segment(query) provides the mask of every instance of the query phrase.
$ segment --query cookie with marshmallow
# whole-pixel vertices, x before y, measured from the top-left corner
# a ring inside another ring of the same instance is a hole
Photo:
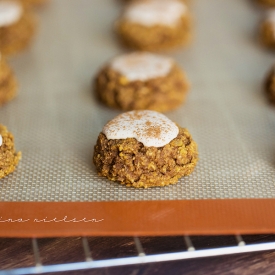
[[[18,84],[17,86],[17,81],[12,70],[8,64],[7,63],[4,57],[0,54],[0,106],[11,100],[16,96],[17,90]]]
[[[106,124],[99,136],[95,146],[93,160],[99,175],[120,183],[129,187],[144,188],[175,184],[181,177],[186,176],[192,173],[198,160],[198,154],[197,145],[191,136],[188,130],[179,126],[162,114],[154,111],[146,110],[140,111],[132,111],[121,114]]]
[[[0,179],[8,175],[14,171],[19,162],[21,158],[21,152],[17,152],[15,151],[14,142],[14,138],[12,134],[8,131],[6,127],[0,124]]]
[[[14,54],[21,51],[27,47],[30,43],[32,39],[36,29],[36,21],[33,14],[30,10],[24,8],[23,4],[19,1],[13,0],[1,0],[0,3],[0,49],[1,53],[5,55],[9,55]]]
[[[110,107],[126,111],[131,110],[140,110],[144,109],[155,110],[160,112],[164,112],[172,110],[180,106],[185,101],[187,93],[189,89],[189,83],[185,74],[175,62],[171,58],[164,56],[146,52],[135,52],[131,53],[125,54],[116,57],[103,67],[96,77],[95,82],[95,90],[98,97],[103,103]]]
[[[191,21],[190,13],[185,3],[180,0],[135,0],[137,1],[132,1],[126,6],[124,11],[116,23],[115,28],[117,33],[124,44],[129,47],[141,50],[147,50],[151,51],[168,49],[187,44],[190,42],[191,34]]]

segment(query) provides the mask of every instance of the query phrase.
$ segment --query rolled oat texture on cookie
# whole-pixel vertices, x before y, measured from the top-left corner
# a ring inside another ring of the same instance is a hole
[[[175,184],[179,178],[186,176],[192,173],[198,160],[198,154],[197,145],[186,128],[182,128],[160,113],[148,110],[142,111],[133,111],[121,114],[106,124],[99,136],[95,146],[93,160],[99,175],[127,186],[148,188],[148,187],[165,186],[171,184]]]
[[[36,29],[36,22],[34,14],[29,9],[25,9],[20,1],[12,0],[1,0],[0,3],[0,49],[1,53],[5,55],[9,55],[17,53],[23,50],[30,44]]]
[[[135,1],[131,1],[125,8],[120,18],[116,21],[115,28],[118,36],[124,45],[136,49],[153,51],[164,50],[187,44],[190,42],[192,34],[191,27],[191,17],[185,2],[178,0],[137,0]]]
[[[264,81],[264,91],[266,95],[269,102],[275,105],[275,65],[273,65],[271,69],[267,75]]]
[[[172,110],[180,106],[185,100],[190,85],[185,74],[172,59],[164,56],[145,52],[135,52],[119,56],[111,60],[97,75],[95,79],[95,92],[100,101],[110,107],[126,111],[131,110],[142,110],[146,109],[164,112]]]
[[[8,175],[13,172],[18,164],[18,163],[21,158],[21,152],[16,152],[15,150],[14,143],[14,139],[13,135],[9,132],[8,131],[6,127],[0,124],[0,178],[2,178]]]
[[[17,90],[17,82],[16,80],[13,72],[7,63],[4,57],[0,54],[0,106],[11,100],[16,96]]]

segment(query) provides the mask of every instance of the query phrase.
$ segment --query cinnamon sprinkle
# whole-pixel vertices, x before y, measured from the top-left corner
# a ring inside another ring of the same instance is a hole
[[[154,111],[133,111],[122,114],[118,116],[106,124],[107,125],[103,128],[103,132],[108,139],[118,139],[135,138],[146,146],[162,147],[167,144],[173,139],[177,136],[179,130],[175,123],[174,123],[162,114],[158,113]]]

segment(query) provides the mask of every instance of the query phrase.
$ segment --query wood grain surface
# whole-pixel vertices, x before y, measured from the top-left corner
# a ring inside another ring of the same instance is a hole
[[[203,274],[275,274],[275,251],[269,251],[265,252],[260,252],[240,254],[225,256],[157,263],[107,268],[58,273],[50,273],[53,274],[66,274],[70,275],[77,274],[98,274],[102,275],[113,274],[127,275],[152,274],[194,274],[198,275]],[[84,260],[84,254],[80,237],[76,238],[51,238],[38,240],[42,263],[45,265],[65,263]],[[31,239],[12,239],[2,238],[0,241],[0,270],[21,267],[34,266],[34,258],[32,252]],[[132,238],[116,237],[101,237],[103,238],[90,237],[88,240],[92,252],[92,256],[95,260],[111,258],[116,258],[136,255],[136,250]],[[185,249],[185,245],[182,236],[175,237],[144,237],[140,238],[141,242],[146,253],[149,254],[164,253],[181,251]],[[231,236],[196,236],[192,238],[193,243],[196,248],[209,248],[234,245],[236,244],[235,238]],[[250,235],[243,238],[248,244],[264,242],[275,241],[275,235]]]

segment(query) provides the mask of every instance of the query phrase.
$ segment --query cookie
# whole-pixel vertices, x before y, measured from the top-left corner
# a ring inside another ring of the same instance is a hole
[[[99,175],[127,186],[149,188],[147,187],[165,186],[171,184],[175,184],[179,178],[186,176],[192,173],[198,160],[198,153],[197,146],[187,129],[180,127],[163,115],[154,111],[145,110],[141,111],[133,111],[121,114],[106,124],[99,136],[95,147],[93,160]]]
[[[0,55],[0,106],[7,102],[11,100],[16,96],[17,90],[17,82],[13,73],[13,72],[6,62],[3,56]]]
[[[6,127],[0,124],[0,178],[2,178],[8,175],[14,171],[15,170],[18,163],[21,158],[21,152],[16,152],[14,146],[14,139],[13,135],[9,132],[8,131]]]
[[[24,5],[32,7],[39,7],[44,5],[49,1],[47,0],[20,0],[23,4]]]
[[[271,10],[266,13],[264,18],[263,19],[260,24],[259,32],[259,36],[261,44],[267,48],[274,50],[275,48],[275,10]]]
[[[177,108],[185,101],[187,93],[189,89],[189,83],[184,73],[172,59],[167,57],[145,52],[133,52],[135,53],[125,54],[117,57],[112,60],[100,71],[96,77],[95,84],[95,90],[98,97],[103,103],[110,107],[122,110],[140,110],[144,109],[155,110],[161,112],[165,112]]]
[[[137,0],[129,3],[126,7],[121,17],[116,23],[115,28],[118,35],[121,40],[125,45],[135,49],[153,51],[164,50],[187,44],[190,42],[191,34],[191,17],[186,5],[181,0]]]
[[[266,77],[264,83],[264,90],[268,100],[270,103],[275,104],[275,66],[273,66]]]
[[[256,3],[267,7],[275,7],[275,0],[256,0]]]
[[[0,3],[0,50],[2,54],[7,55],[14,54],[21,51],[27,47],[30,43],[32,39],[35,32],[36,26],[36,22],[34,16],[32,12],[23,8],[23,5],[19,1],[11,0],[2,0]]]

